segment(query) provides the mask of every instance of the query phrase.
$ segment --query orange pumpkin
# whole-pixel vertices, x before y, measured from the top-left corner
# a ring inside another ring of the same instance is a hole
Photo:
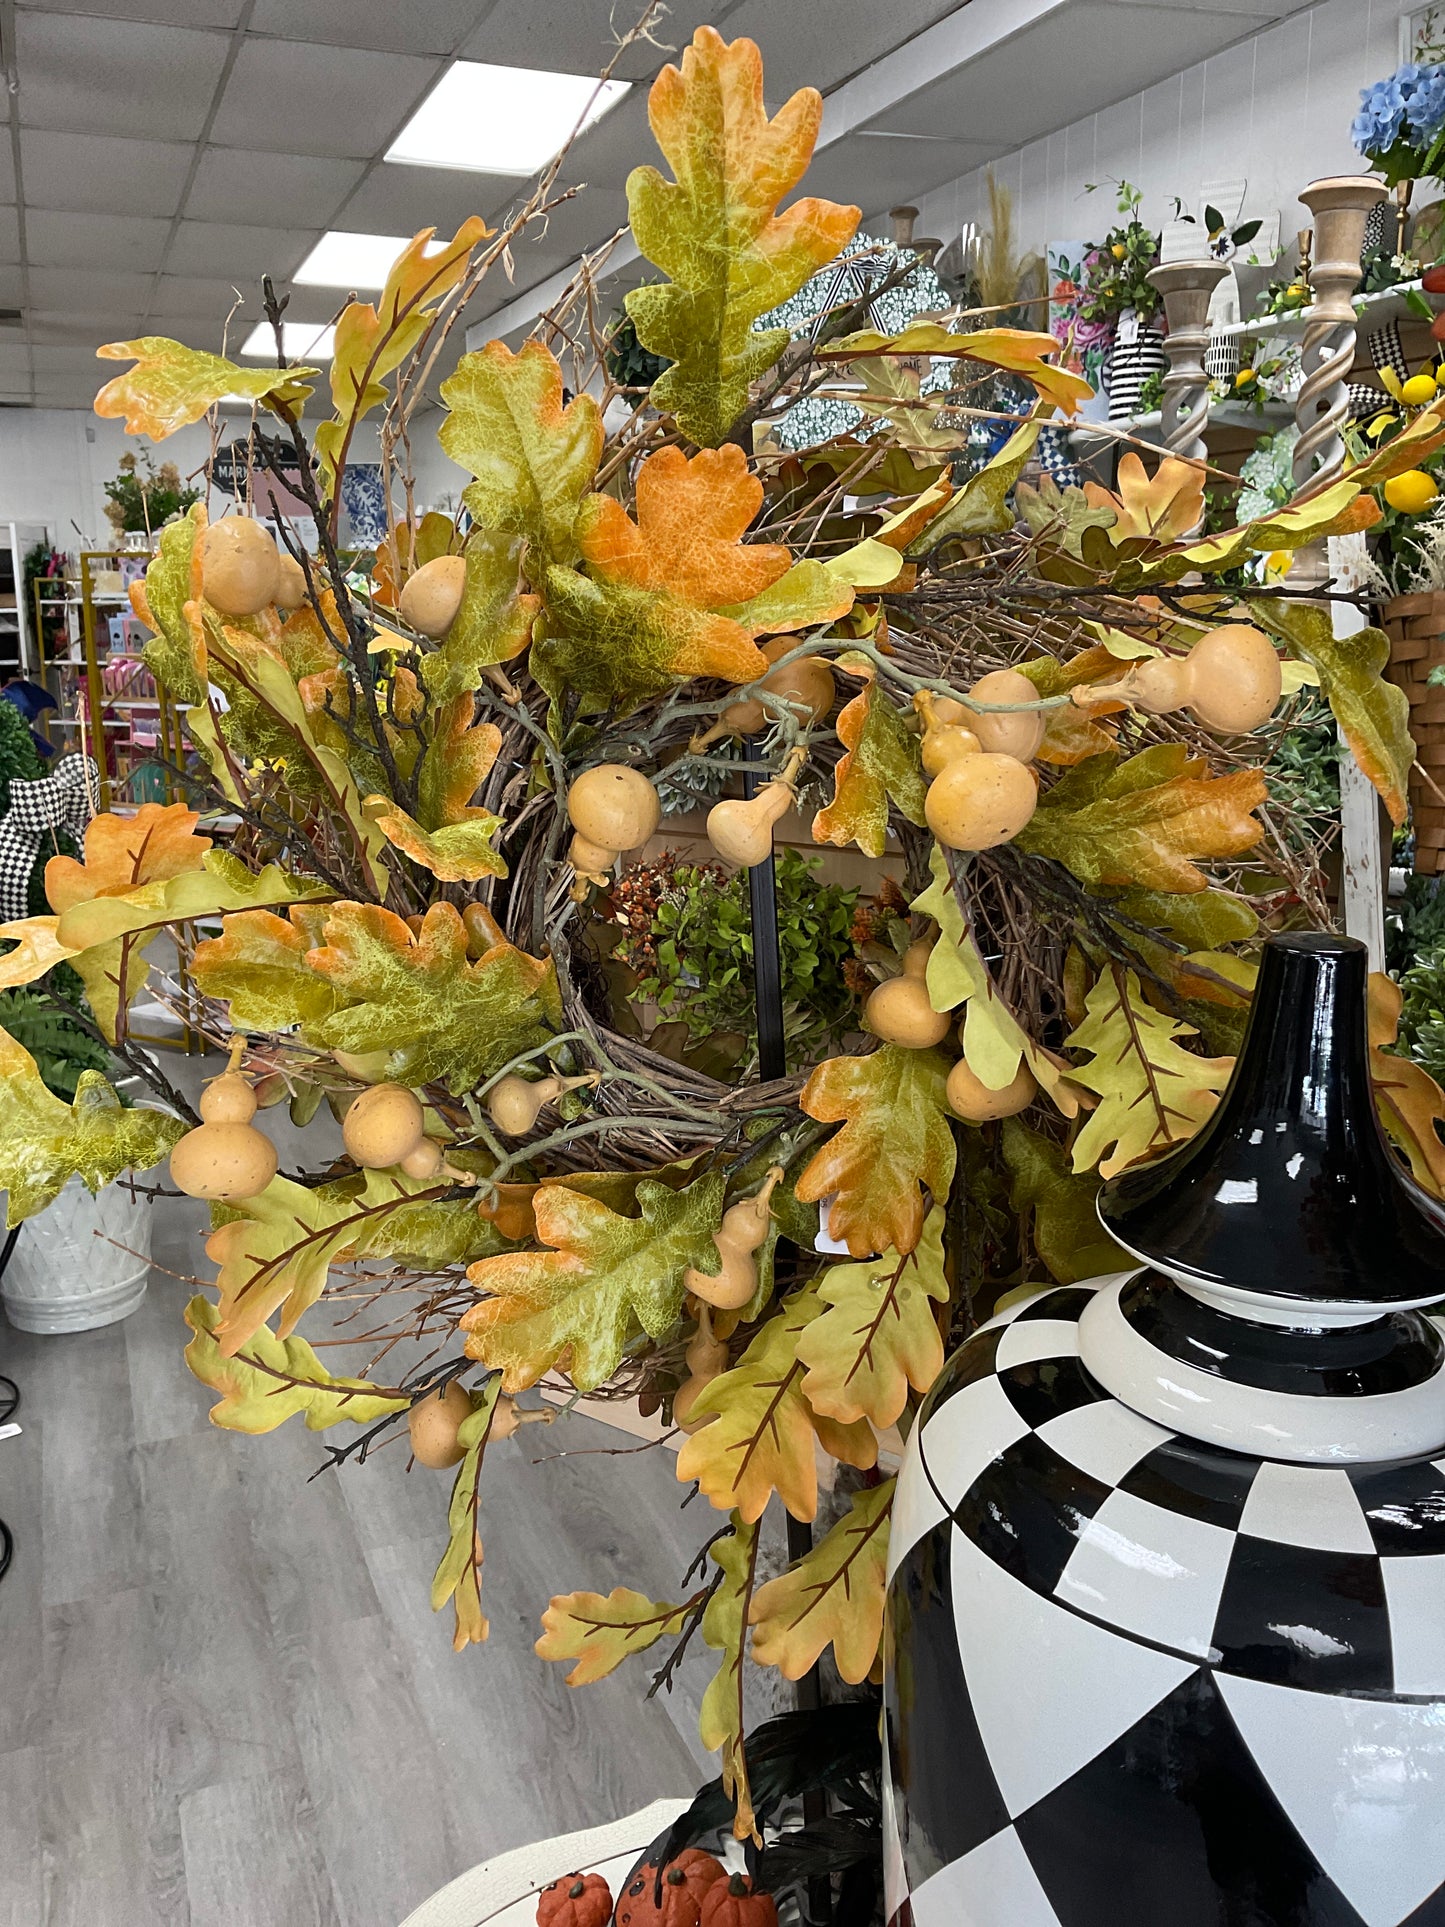
[[[612,1896],[605,1878],[595,1872],[586,1874],[572,1873],[552,1882],[539,1893],[536,1918],[539,1927],[605,1927],[612,1915]]]
[[[702,1901],[715,1885],[726,1882],[726,1870],[713,1855],[689,1847],[670,1861],[662,1875],[660,1903],[658,1899],[658,1864],[650,1859],[635,1869],[616,1905],[616,1927],[699,1927]]]
[[[735,1872],[726,1881],[717,1883],[709,1889],[703,1900],[700,1916],[701,1927],[778,1927],[777,1905],[771,1895],[755,1891],[749,1877]]]

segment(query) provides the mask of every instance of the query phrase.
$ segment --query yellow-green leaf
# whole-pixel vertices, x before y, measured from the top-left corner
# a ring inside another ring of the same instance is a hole
[[[938,515],[909,543],[908,555],[925,555],[949,538],[1006,531],[1014,525],[1007,497],[1033,454],[1042,423],[1032,419],[1019,426],[1004,445],[984,467],[966,481]]]
[[[520,592],[520,566],[523,544],[519,536],[489,530],[474,531],[465,550],[465,580],[459,609],[439,649],[423,658],[419,676],[436,702],[446,702],[479,686],[484,668],[513,659],[527,646],[541,605],[539,597]]]
[[[473,882],[487,876],[507,876],[507,865],[491,841],[502,825],[502,819],[483,810],[469,812],[468,820],[429,831],[387,797],[378,795],[366,799],[364,808],[368,816],[380,828],[390,844],[442,882]]]
[[[1066,1151],[1013,1116],[1001,1122],[1001,1147],[1012,1178],[1009,1201],[1015,1212],[1031,1211],[1033,1246],[1055,1280],[1066,1285],[1128,1267],[1130,1260],[1101,1227],[1095,1209],[1100,1180],[1096,1172],[1073,1172]]]
[[[700,1625],[705,1645],[722,1654],[719,1670],[704,1693],[699,1720],[699,1734],[705,1748],[720,1752],[723,1787],[736,1806],[733,1830],[736,1839],[759,1838],[751,1800],[744,1737],[744,1669],[748,1623],[755,1581],[758,1540],[757,1525],[734,1515],[732,1532],[710,1547],[710,1558],[721,1570],[723,1580],[709,1600]]]
[[[831,1643],[840,1676],[847,1684],[860,1685],[872,1672],[881,1641],[886,1590],[885,1575],[894,1479],[856,1493],[846,1514],[803,1559],[757,1591],[751,1607],[752,1657],[760,1664],[776,1667],[789,1680],[801,1679]]]
[[[477,478],[464,491],[465,502],[482,529],[526,540],[542,560],[566,566],[578,556],[573,532],[578,506],[591,486],[605,437],[596,401],[582,394],[564,408],[562,371],[555,358],[540,342],[528,342],[515,354],[497,340],[464,357],[440,391],[450,412],[438,435],[445,452]]]
[[[755,321],[788,299],[844,247],[856,229],[860,210],[810,198],[795,200],[781,216],[774,211],[806,171],[821,121],[822,99],[812,87],[797,91],[770,122],[764,109],[762,59],[751,39],[726,43],[712,26],[699,26],[680,66],[664,66],[649,94],[649,124],[676,178],[670,182],[652,166],[635,169],[626,182],[631,226],[641,253],[669,277],[668,283],[633,289],[625,301],[642,345],[673,362],[653,386],[652,399],[699,446],[718,446],[747,403],[749,384],[775,363],[788,341],[787,329],[755,330]]]
[[[891,1251],[879,1258],[831,1267],[814,1281],[813,1288],[828,1309],[805,1328],[797,1343],[797,1356],[807,1369],[801,1388],[813,1410],[848,1424],[865,1417],[880,1431],[896,1423],[905,1408],[909,1388],[926,1393],[943,1365],[944,1352],[933,1303],[949,1300],[942,1241],[944,1211],[937,1207],[928,1214],[917,1248],[905,1257]]]
[[[873,330],[861,331],[826,345],[824,359],[846,361],[887,353],[903,356],[931,355],[976,360],[1023,376],[1043,398],[1071,416],[1094,392],[1086,381],[1049,360],[1060,351],[1060,342],[1052,335],[1035,331],[1000,328],[954,334],[937,322],[918,321],[892,336]]]
[[[187,1128],[180,1120],[147,1109],[125,1109],[108,1081],[95,1069],[81,1072],[73,1105],[52,1094],[42,1081],[33,1058],[14,1038],[0,1029],[0,1187],[8,1192],[7,1227],[13,1228],[48,1205],[71,1178],[78,1175],[94,1194],[128,1168],[148,1169],[165,1157]]]
[[[846,751],[836,766],[834,799],[813,819],[812,834],[814,842],[844,845],[853,841],[869,856],[880,859],[885,851],[890,800],[911,823],[923,824],[926,789],[918,738],[873,679],[843,708],[835,726]]]
[[[319,1431],[343,1421],[364,1425],[408,1408],[408,1396],[387,1392],[363,1380],[332,1377],[305,1341],[295,1337],[282,1341],[263,1327],[233,1357],[223,1354],[217,1342],[218,1308],[199,1294],[188,1303],[184,1316],[194,1335],[184,1352],[187,1365],[199,1381],[223,1396],[208,1414],[212,1425],[253,1435],[271,1432],[296,1413],[303,1413],[308,1430]]]
[[[563,1184],[543,1185],[532,1202],[541,1250],[501,1254],[470,1267],[469,1282],[486,1296],[461,1317],[469,1354],[502,1371],[504,1388],[510,1392],[530,1386],[568,1354],[567,1374],[581,1391],[593,1391],[615,1372],[628,1344],[642,1332],[659,1339],[679,1317],[687,1268],[715,1266],[717,1255],[712,1236],[720,1223],[725,1181],[715,1173],[677,1191],[647,1179],[636,1186],[637,1217],[625,1216]]]
[[[483,1549],[479,1528],[480,1478],[487,1439],[501,1384],[494,1374],[479,1390],[471,1392],[472,1412],[458,1426],[457,1441],[465,1453],[457,1472],[448,1511],[449,1540],[434,1575],[431,1590],[431,1609],[438,1612],[451,1600],[454,1610],[453,1651],[462,1652],[468,1644],[486,1642],[490,1628],[480,1602]]]
[[[174,702],[182,706],[202,703],[205,694],[204,649],[199,643],[199,631],[187,618],[185,606],[195,593],[192,577],[193,556],[197,539],[207,522],[204,504],[197,501],[186,514],[161,529],[155,555],[148,564],[143,585],[132,585],[129,595],[135,614],[156,633],[144,650],[146,664]]]
[[[655,1601],[634,1590],[619,1586],[607,1595],[582,1590],[553,1598],[542,1616],[542,1634],[533,1648],[541,1659],[556,1662],[575,1661],[565,1680],[570,1687],[590,1684],[609,1675],[628,1658],[653,1646],[659,1638],[681,1633],[693,1605]]]
[[[32,983],[62,961],[73,959],[78,953],[60,942],[57,935],[58,917],[52,915],[22,919],[0,926],[0,938],[12,941],[16,947],[0,959],[0,990]]]
[[[312,1027],[333,1013],[340,1000],[328,980],[310,968],[307,955],[322,943],[326,913],[320,906],[293,905],[284,919],[265,911],[244,912],[224,918],[221,937],[201,941],[192,957],[192,976],[203,994],[228,1002],[232,1025],[246,1031],[285,1030],[296,1024]]]
[[[193,349],[166,337],[149,336],[104,345],[96,350],[97,358],[134,361],[137,365],[107,382],[97,395],[93,410],[100,417],[123,417],[126,432],[160,441],[203,415],[217,402],[231,394],[259,401],[277,389],[316,375],[316,368],[243,367],[220,356]]]
[[[1179,1039],[1196,1034],[1191,1027],[1157,1011],[1144,1000],[1136,974],[1111,963],[1086,997],[1086,1019],[1067,1040],[1069,1048],[1091,1053],[1091,1062],[1070,1072],[1074,1080],[1099,1094],[1100,1100],[1073,1144],[1073,1170],[1081,1172],[1096,1168],[1105,1179],[1139,1161],[1159,1154],[1192,1136],[1210,1114],[1233,1069],[1233,1057],[1206,1058],[1185,1050]]]
[[[826,1229],[856,1257],[865,1258],[892,1248],[903,1254],[916,1248],[924,1224],[924,1187],[938,1205],[947,1201],[956,1157],[944,1094],[950,1063],[936,1050],[914,1050],[888,1043],[875,1053],[827,1059],[812,1072],[798,1100],[808,1116],[844,1126],[814,1154],[796,1186],[797,1196],[806,1203],[833,1196]]]

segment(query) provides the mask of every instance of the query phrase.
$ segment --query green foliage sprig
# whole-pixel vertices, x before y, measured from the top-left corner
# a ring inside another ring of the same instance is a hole
[[[1159,261],[1159,237],[1137,217],[1143,194],[1126,181],[1119,181],[1116,208],[1125,221],[1110,230],[1102,243],[1085,261],[1084,285],[1078,311],[1083,320],[1099,322],[1114,318],[1132,307],[1142,320],[1152,318],[1162,306],[1162,297],[1146,278]],[[1093,192],[1099,184],[1090,184],[1088,191]]]
[[[120,457],[116,478],[104,485],[107,498],[106,517],[118,534],[157,530],[200,500],[200,489],[184,485],[176,464],[168,461],[156,469],[145,449],[138,454],[129,450]]]

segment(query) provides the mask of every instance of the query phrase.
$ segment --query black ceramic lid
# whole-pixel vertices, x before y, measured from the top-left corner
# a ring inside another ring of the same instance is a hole
[[[1357,941],[1313,933],[1276,936],[1267,940],[1242,1050],[1220,1104],[1198,1134],[1179,1151],[1108,1181],[1098,1197],[1100,1221],[1130,1250],[1198,1281],[1278,1298],[1384,1307],[1445,1297],[1445,1208],[1414,1183],[1382,1134],[1371,1091],[1366,1023],[1367,951]]]

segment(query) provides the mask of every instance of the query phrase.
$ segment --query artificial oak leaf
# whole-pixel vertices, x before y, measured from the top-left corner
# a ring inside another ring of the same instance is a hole
[[[543,1043],[561,1021],[552,966],[502,940],[473,962],[468,958],[466,929],[455,907],[445,902],[433,904],[415,934],[401,918],[377,905],[344,903],[333,906],[325,925],[325,944],[308,953],[307,964],[331,984],[342,1006],[313,1027],[313,1038],[329,1048],[359,1052],[387,1050],[387,1077],[413,1086],[440,1080],[454,1093],[471,1089],[517,1053]]]
[[[449,1539],[433,1578],[431,1589],[431,1610],[440,1611],[450,1600],[454,1609],[453,1651],[462,1652],[468,1644],[486,1642],[490,1625],[481,1607],[480,1595],[483,1549],[478,1523],[480,1508],[480,1480],[485,1449],[500,1388],[500,1381],[494,1374],[480,1389],[469,1393],[473,1409],[457,1428],[457,1443],[465,1453],[455,1478],[448,1513]]]
[[[1354,482],[1342,480],[1311,496],[1301,497],[1255,522],[1205,538],[1133,566],[1137,586],[1175,582],[1192,572],[1216,574],[1238,567],[1253,556],[1278,550],[1292,551],[1333,536],[1362,532],[1376,526],[1382,514],[1374,499]]]
[[[961,449],[968,441],[968,426],[949,425],[940,419],[947,408],[947,395],[936,388],[927,395],[922,392],[923,372],[916,363],[879,357],[856,359],[850,366],[851,375],[863,383],[861,390],[849,389],[848,401],[869,417],[889,424],[893,432],[890,439],[895,445],[919,456]]]
[[[592,483],[605,439],[600,412],[593,398],[582,394],[565,407],[562,372],[555,358],[540,342],[528,342],[515,354],[497,340],[464,356],[440,392],[451,414],[438,433],[444,451],[476,478],[464,491],[464,500],[481,528],[509,537],[522,537],[537,554],[537,564],[528,571],[536,577],[543,563],[570,564],[577,556],[573,530],[578,507]]]
[[[221,937],[203,940],[194,951],[191,968],[194,980],[203,994],[227,1002],[232,1025],[241,1031],[286,1030],[295,1025],[314,1026],[333,1013],[340,1001],[330,982],[309,967],[308,954],[322,944],[326,912],[322,907],[291,905],[285,918],[263,911],[244,912],[223,918]]]
[[[542,1632],[533,1649],[542,1660],[557,1662],[575,1661],[565,1680],[569,1687],[593,1683],[609,1675],[628,1658],[651,1647],[660,1638],[681,1633],[692,1608],[691,1603],[675,1604],[652,1600],[637,1591],[619,1586],[607,1595],[583,1590],[552,1598],[541,1619]]]
[[[871,1054],[832,1058],[815,1067],[798,1099],[804,1113],[822,1122],[842,1122],[843,1127],[815,1153],[796,1185],[797,1196],[806,1203],[833,1197],[826,1230],[858,1259],[890,1249],[908,1254],[917,1246],[924,1223],[923,1186],[939,1205],[948,1199],[956,1158],[944,1091],[950,1065],[937,1050],[913,1050],[890,1044]]]
[[[383,794],[366,798],[363,808],[391,845],[443,883],[474,882],[486,876],[507,876],[507,863],[492,846],[492,839],[502,826],[502,819],[484,810],[469,810],[467,820],[429,831]]]
[[[1087,712],[1074,703],[1061,704],[1045,711],[1045,733],[1036,760],[1056,766],[1071,767],[1091,756],[1110,752],[1116,747],[1115,726],[1102,720],[1126,712],[1127,704],[1111,702],[1091,705]],[[1039,656],[1015,666],[1033,683],[1041,697],[1057,696],[1095,681],[1118,676],[1117,661],[1109,649],[1101,645],[1081,652],[1066,662],[1052,656]]]
[[[797,1357],[808,1368],[801,1389],[815,1412],[847,1424],[865,1418],[881,1431],[894,1424],[905,1409],[909,1388],[926,1393],[943,1365],[944,1352],[933,1302],[947,1302],[950,1290],[943,1270],[943,1210],[938,1206],[928,1214],[918,1246],[903,1258],[894,1251],[863,1262],[831,1266],[811,1286],[828,1309],[805,1328],[797,1343]]]
[[[385,381],[420,342],[437,311],[437,304],[464,278],[473,247],[490,232],[480,217],[472,216],[459,227],[451,241],[429,252],[435,229],[424,229],[407,242],[391,266],[378,303],[352,302],[344,308],[335,326],[330,369],[330,390],[336,418],[318,426],[314,438],[326,491],[330,493],[338,466],[343,463],[357,423],[388,397]]]
[[[904,356],[932,355],[981,361],[990,366],[1022,375],[1042,397],[1071,416],[1095,392],[1083,379],[1047,359],[1059,351],[1061,343],[1052,335],[1035,331],[1001,328],[954,334],[937,322],[913,322],[899,334],[889,335],[873,330],[862,331],[828,344],[820,352],[820,359],[848,361],[885,354]]]
[[[869,1676],[878,1654],[883,1629],[889,1528],[895,1481],[889,1478],[854,1495],[848,1511],[802,1560],[756,1591],[751,1608],[752,1656],[759,1664],[776,1667],[788,1680],[801,1680],[831,1643],[839,1674],[846,1683],[860,1686]]]
[[[759,1519],[775,1491],[795,1518],[813,1519],[817,1508],[817,1473],[814,1443],[821,1421],[830,1428],[826,1447],[855,1466],[870,1467],[876,1460],[876,1439],[866,1423],[847,1425],[816,1415],[801,1389],[806,1368],[797,1351],[800,1335],[825,1309],[815,1291],[807,1289],[794,1293],[758,1331],[739,1361],[705,1387],[693,1406],[694,1417],[716,1416],[682,1443],[676,1473],[684,1484],[695,1480],[716,1509],[735,1512],[749,1525]]]
[[[1383,678],[1389,658],[1389,642],[1384,632],[1372,626],[1336,636],[1330,610],[1311,603],[1261,598],[1248,602],[1252,621],[1284,641],[1291,655],[1310,664],[1319,675],[1321,689],[1354,756],[1385,803],[1394,824],[1400,826],[1408,812],[1407,775],[1416,753],[1409,726],[1409,701],[1403,689]]]
[[[1059,548],[1076,558],[1081,557],[1083,533],[1090,528],[1108,529],[1114,526],[1117,516],[1112,508],[1091,503],[1080,487],[1069,486],[1061,491],[1051,476],[1043,473],[1036,488],[1019,482],[1015,491],[1015,504],[1030,533],[1046,545]]]
[[[745,1748],[744,1669],[748,1625],[755,1583],[759,1534],[756,1524],[734,1514],[731,1532],[710,1546],[709,1555],[723,1576],[702,1614],[701,1631],[706,1646],[723,1654],[719,1669],[704,1693],[699,1716],[699,1736],[706,1749],[720,1752],[724,1792],[734,1801],[733,1836],[761,1842],[752,1805]]]
[[[1202,522],[1204,511],[1204,465],[1172,456],[1164,457],[1153,476],[1148,475],[1138,454],[1129,450],[1118,460],[1116,494],[1091,481],[1084,483],[1084,495],[1091,508],[1113,512],[1114,521],[1106,526],[1111,545],[1141,539],[1162,543],[1174,543]]]
[[[133,611],[154,634],[143,650],[146,665],[176,703],[185,706],[202,702],[206,689],[204,638],[186,614],[186,604],[194,599],[193,560],[198,537],[208,524],[204,503],[196,502],[187,513],[161,529],[155,554],[147,567],[143,583],[132,583],[128,592]]]
[[[549,1249],[500,1255],[471,1266],[468,1281],[489,1296],[462,1315],[468,1353],[503,1371],[503,1388],[512,1393],[532,1385],[567,1354],[566,1373],[581,1392],[592,1392],[615,1372],[630,1341],[642,1332],[657,1340],[672,1326],[681,1310],[686,1269],[717,1263],[713,1234],[720,1223],[724,1178],[712,1173],[679,1191],[646,1179],[636,1187],[637,1217],[624,1216],[562,1184],[544,1184],[533,1200],[538,1240]]]
[[[406,1393],[392,1394],[363,1380],[332,1377],[305,1341],[295,1337],[283,1340],[262,1327],[235,1355],[224,1355],[216,1339],[220,1310],[199,1294],[188,1303],[184,1316],[193,1336],[183,1355],[192,1374],[202,1383],[223,1396],[207,1415],[214,1426],[255,1436],[273,1431],[294,1415],[302,1412],[308,1430],[319,1431],[344,1421],[365,1425],[409,1407]]]
[[[172,923],[325,897],[330,893],[313,880],[296,877],[274,862],[255,874],[230,851],[211,849],[203,855],[200,869],[144,884],[122,894],[105,894],[73,905],[58,919],[57,936],[61,943],[81,952]]]
[[[339,663],[342,653],[337,641],[346,634],[330,587],[321,590],[319,610],[307,602],[290,614],[274,636],[274,646],[294,680],[333,668]]]
[[[22,919],[0,926],[0,938],[12,942],[16,946],[0,960],[0,990],[32,983],[59,963],[73,958],[78,952],[60,942],[57,935],[58,917],[52,915]]]
[[[1110,963],[1086,997],[1086,1019],[1067,1039],[1068,1048],[1093,1054],[1091,1063],[1071,1070],[1072,1079],[1097,1093],[1100,1100],[1073,1144],[1073,1168],[1076,1173],[1095,1169],[1106,1179],[1140,1160],[1156,1156],[1192,1136],[1212,1111],[1233,1069],[1233,1057],[1206,1058],[1187,1051],[1178,1040],[1195,1034],[1193,1028],[1159,1012],[1144,1000],[1136,974]]]
[[[835,727],[846,752],[835,767],[833,800],[816,814],[811,831],[814,842],[843,845],[853,841],[869,856],[880,859],[885,851],[890,800],[911,823],[923,824],[926,789],[918,738],[873,679],[840,712]]]
[[[520,592],[520,571],[523,542],[519,536],[491,530],[476,530],[465,549],[465,575],[462,598],[456,616],[439,648],[422,659],[420,676],[434,700],[445,703],[480,686],[484,669],[512,659],[528,646],[541,605],[540,597]]]
[[[216,402],[231,394],[259,402],[282,386],[291,387],[319,371],[309,367],[246,367],[164,337],[150,336],[102,345],[96,350],[97,358],[132,361],[137,365],[107,382],[98,393],[93,408],[98,417],[123,417],[126,433],[162,440],[183,426],[200,419]]]
[[[1372,1086],[1382,1125],[1406,1156],[1416,1181],[1437,1197],[1445,1196],[1445,1149],[1435,1125],[1445,1122],[1445,1094],[1423,1067],[1409,1058],[1393,1054],[1403,1001],[1400,985],[1382,972],[1369,973],[1367,1004]]]
[[[1209,776],[1204,759],[1193,759],[1182,744],[1157,745],[1121,763],[1115,755],[1088,758],[1043,795],[1031,821],[1013,840],[1019,850],[1059,860],[1087,885],[1138,885],[1163,892],[1186,893],[1205,890],[1208,879],[1194,860],[1238,856],[1258,842],[1264,829],[1251,812],[1266,800],[1266,783],[1256,770],[1239,770],[1222,777]]]
[[[1101,1227],[1095,1207],[1101,1180],[1096,1172],[1073,1172],[1067,1151],[1013,1116],[1001,1121],[1001,1150],[1012,1179],[1008,1202],[1017,1213],[1032,1212],[1031,1229],[1034,1248],[1054,1279],[1064,1285],[1126,1268],[1131,1260]]]
[[[924,556],[949,539],[1010,530],[1015,521],[1008,497],[1033,454],[1042,423],[1031,419],[1017,428],[1002,448],[960,487],[940,513],[912,538],[906,551],[911,556]]]
[[[806,171],[821,123],[823,101],[814,88],[799,89],[770,122],[764,108],[762,59],[755,43],[743,37],[728,45],[712,26],[700,25],[678,66],[663,66],[649,93],[649,125],[676,178],[671,182],[650,165],[634,169],[627,181],[630,224],[640,252],[670,278],[667,283],[633,289],[625,302],[641,345],[673,362],[652,386],[651,399],[700,447],[719,445],[747,404],[750,383],[775,363],[790,339],[787,328],[757,329],[755,322],[790,298],[852,239],[860,210],[812,198],[797,199],[781,216],[774,211]]]
[[[939,935],[929,955],[926,980],[930,1001],[938,1012],[964,1007],[961,1035],[964,1056],[976,1076],[990,1090],[1003,1090],[1014,1080],[1021,1062],[1026,1062],[1035,1079],[1063,1115],[1073,1117],[1079,1107],[1059,1060],[1032,1039],[1000,994],[969,927],[942,848],[935,843],[930,854],[931,884],[909,907],[937,923]]]
[[[72,1177],[79,1176],[93,1194],[129,1168],[147,1169],[162,1160],[187,1128],[180,1120],[147,1109],[125,1109],[109,1083],[98,1071],[86,1069],[80,1075],[73,1104],[68,1104],[47,1089],[29,1052],[8,1033],[0,1029],[0,1101],[5,1127],[0,1136],[0,1187],[8,1192],[7,1227],[12,1229],[48,1205]]]

